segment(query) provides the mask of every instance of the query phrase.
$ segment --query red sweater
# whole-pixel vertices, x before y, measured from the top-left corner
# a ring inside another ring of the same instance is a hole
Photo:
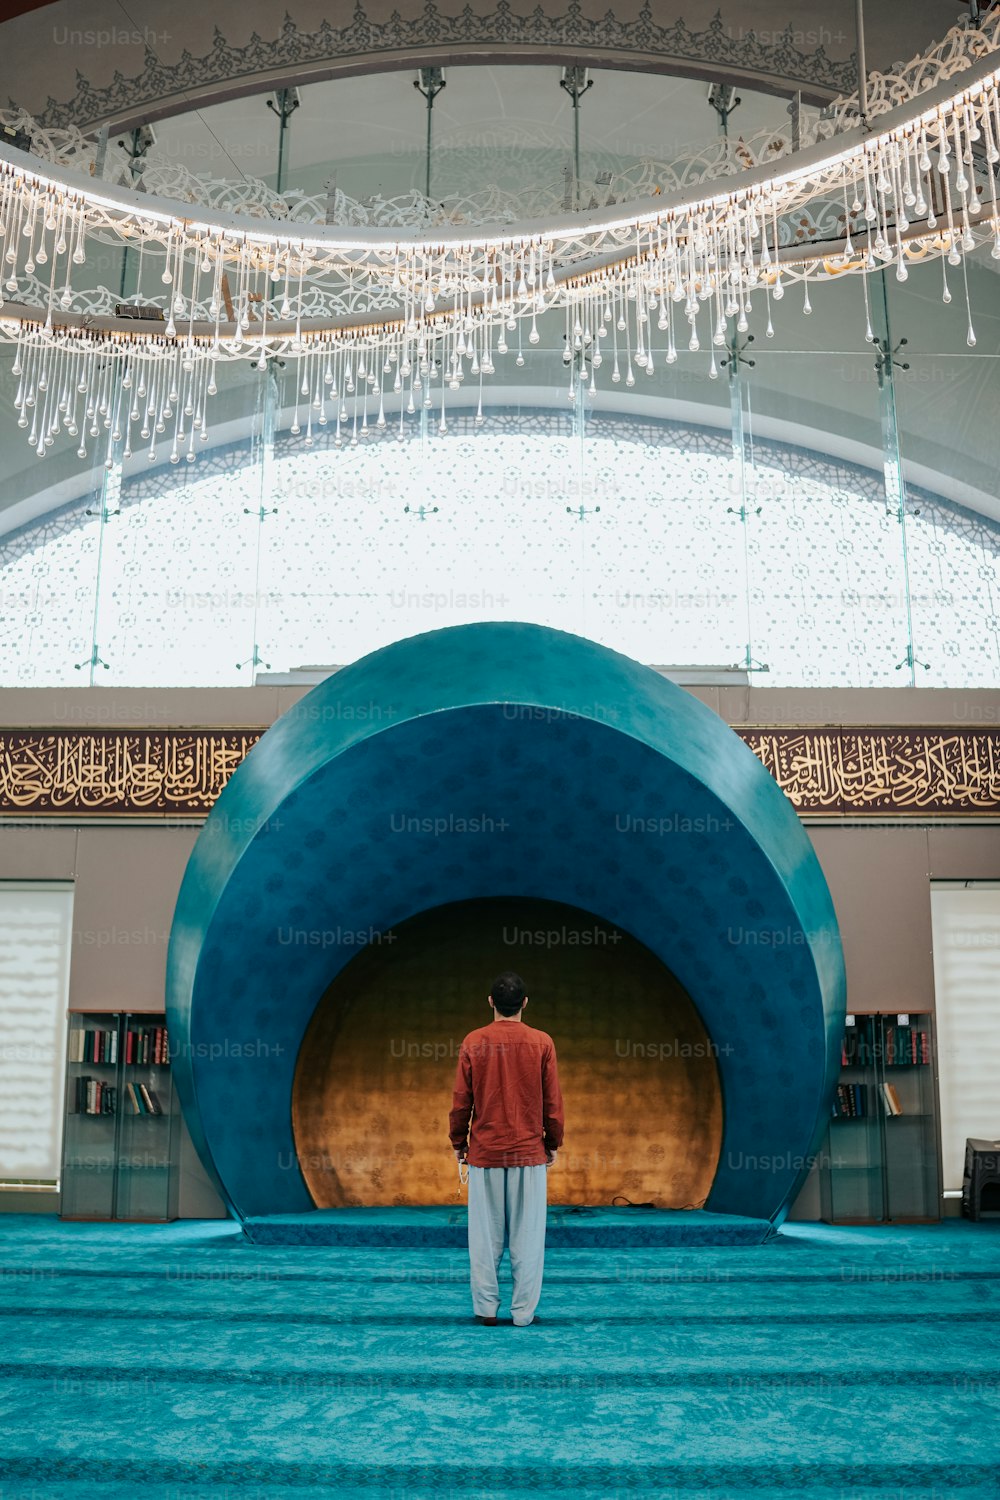
[[[463,1041],[459,1055],[452,1108],[449,1119],[451,1144],[456,1151],[468,1148],[468,1163],[478,1167],[506,1167],[545,1164],[547,1151],[556,1151],[563,1142],[564,1117],[554,1044],[547,1034],[518,1021],[495,1021],[470,1033]]]

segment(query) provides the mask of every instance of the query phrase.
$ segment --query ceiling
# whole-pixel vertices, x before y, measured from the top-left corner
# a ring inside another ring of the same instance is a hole
[[[88,130],[108,121],[129,124],[291,81],[297,83],[333,76],[412,68],[415,63],[582,62],[598,67],[728,78],[781,94],[800,89],[819,102],[854,86],[855,0],[824,0],[824,5],[714,0],[711,6],[683,4],[678,0],[566,0],[296,0],[212,0],[60,0],[30,9],[14,0],[0,25],[9,89],[15,103],[49,125],[74,124]],[[946,0],[907,0],[907,5],[870,4],[864,23],[868,69],[886,69],[923,51],[969,8]]]
[[[141,118],[141,95],[155,121],[151,160],[213,177],[276,179],[279,124],[266,103],[273,84],[294,75],[304,79],[286,142],[284,189],[320,194],[331,177],[349,197],[390,196],[424,188],[427,110],[414,85],[415,59],[385,54],[383,71],[359,72],[364,49],[399,0],[339,0],[335,5],[289,0],[289,17],[255,0],[221,0],[213,7],[131,0],[127,11],[114,0],[59,0],[30,9],[7,5],[0,33],[20,103],[47,118],[100,116],[95,99],[117,120]],[[1000,310],[996,277],[974,266],[969,276],[980,343],[968,349],[962,311],[940,306],[940,269],[921,268],[904,288],[889,283],[894,331],[909,338],[910,372],[899,377],[900,422],[906,455],[928,485],[971,505],[990,509],[1000,457]],[[549,46],[543,61],[525,65],[526,48],[511,44],[506,62],[481,59],[470,39],[453,40],[435,50],[446,62],[446,86],[432,110],[432,196],[460,197],[489,183],[514,189],[526,181],[559,183],[574,150],[573,107],[560,82],[563,62],[589,49]],[[871,350],[864,342],[861,284],[820,288],[811,320],[787,306],[768,345],[759,326],[751,393],[756,417],[858,451],[879,442]],[[594,65],[579,113],[581,182],[623,170],[643,157],[670,161],[692,140],[710,144],[721,128],[703,77],[681,76],[665,49],[695,35],[710,49],[712,15],[698,12],[686,30],[677,5],[656,5],[660,51],[653,72]],[[732,136],[788,128],[789,74],[811,74],[814,83],[829,63],[845,68],[854,49],[854,0],[826,0],[819,21],[814,6],[722,4],[715,49],[731,58],[742,49],[754,79],[739,86],[740,103],[728,121]],[[0,353],[0,522],[61,503],[87,486],[87,474],[67,445],[38,463],[14,425],[10,350]],[[961,4],[916,0],[904,7],[869,6],[868,61],[874,67],[917,53],[965,12]],[[706,388],[703,369],[685,357],[644,398],[667,414],[680,404],[711,412],[728,401],[723,381]],[[498,371],[497,386],[542,388],[539,364],[561,353],[559,319],[545,321],[542,344],[525,371]],[[220,419],[236,421],[246,414],[246,371],[220,393]],[[566,0],[579,6],[577,33],[594,41],[595,18],[614,16],[603,0]],[[496,1],[470,4],[469,36],[496,28]],[[338,24],[363,14],[375,19],[349,56]],[[262,72],[262,57],[288,57],[291,36],[301,41],[299,64]],[[643,0],[626,0],[618,15],[638,27]],[[685,62],[687,74],[711,72],[707,56]],[[409,0],[404,17],[426,16],[423,0]],[[319,77],[338,48],[338,77]],[[526,0],[510,14],[541,14]],[[946,469],[951,489],[932,482]]]

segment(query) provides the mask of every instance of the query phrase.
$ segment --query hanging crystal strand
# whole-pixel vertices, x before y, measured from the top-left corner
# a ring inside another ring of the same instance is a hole
[[[298,352],[302,346],[303,289],[305,272],[305,249],[304,244],[300,246],[295,310],[296,314],[295,323],[295,332],[291,347],[292,352]]]
[[[198,307],[198,296],[203,269],[202,264],[202,257],[198,252],[198,247],[195,245],[192,257],[191,290],[189,308],[188,326],[185,340],[188,352],[188,358],[192,358],[195,344],[193,330]]]
[[[38,438],[38,429],[39,407],[37,396],[38,381],[40,377],[40,365],[41,349],[36,346],[31,349],[31,362],[24,403],[26,410],[31,412],[31,424],[28,437],[29,447],[37,448]]]
[[[171,383],[168,395],[169,408],[173,415],[173,431],[169,463],[176,464],[180,461],[179,445],[183,441],[182,408],[179,390],[177,350],[172,350],[168,357]]]
[[[43,457],[47,446],[51,446],[52,440],[50,429],[52,422],[52,411],[55,401],[48,363],[51,353],[47,348],[43,355],[43,368],[39,383],[39,389],[43,396],[38,422],[37,443],[35,450],[37,457]]]
[[[62,416],[61,426],[68,436],[75,438],[78,433],[76,410],[78,402],[78,383],[81,378],[81,370],[84,364],[84,356],[73,335],[68,330],[64,333],[65,343],[61,382],[60,409]]]
[[[333,380],[333,373],[329,362],[328,335],[323,333],[317,346],[317,374],[316,389],[318,401],[314,403],[318,410],[317,422],[320,427],[325,427],[328,423],[327,405]]]
[[[141,371],[142,357],[139,344],[133,343],[130,348],[129,360],[123,380],[123,388],[130,391],[125,433],[125,440],[122,457],[124,461],[132,457],[132,431],[134,424],[139,418],[138,396],[136,371]]]
[[[483,406],[483,367],[481,362],[480,369],[478,391],[478,401],[476,413],[474,419],[474,424],[477,428],[482,427],[484,423]]]
[[[83,370],[77,382],[73,411],[74,425],[78,425],[80,440],[76,455],[83,460],[87,455],[86,440],[87,436],[86,397],[93,379],[95,367],[95,353],[92,345],[85,356]],[[78,422],[76,416],[78,397],[84,398],[80,404],[82,411]]]
[[[144,441],[148,439],[150,444],[146,457],[151,464],[156,460],[157,426],[159,417],[158,392],[160,377],[160,367],[158,362],[151,366],[148,385],[149,391],[140,436]]]
[[[362,418],[359,436],[364,441],[369,435],[368,409],[369,393],[371,382],[371,367],[372,355],[371,346],[368,344],[368,351],[363,353],[364,367],[361,363],[362,356],[360,352],[357,375],[357,386],[361,399],[361,414]]]
[[[248,314],[244,304],[245,280],[246,245],[244,240],[233,252],[233,269],[236,282],[235,297],[229,296],[233,309],[233,332],[230,344],[232,352],[237,353],[242,349],[244,326],[248,325]]]
[[[614,286],[611,293],[612,301],[611,318],[613,346],[613,365],[611,379],[613,384],[619,384],[621,380],[619,357],[619,344],[618,335],[624,325],[619,313],[618,297],[619,291],[618,287]]]
[[[974,329],[973,322],[967,272],[967,261],[963,256],[961,264],[968,323],[967,328],[967,345],[971,348],[976,346],[977,340]]]
[[[593,372],[603,365],[603,354],[602,341],[606,335],[606,329],[601,317],[602,299],[602,290],[599,283],[592,283],[590,293],[589,320],[593,333],[593,340],[591,360]]]
[[[625,385],[631,389],[635,384],[635,377],[632,362],[632,351],[631,328],[628,318],[627,294],[622,304],[624,314],[622,321],[624,325],[625,337],[625,348],[626,368]]]
[[[220,332],[223,309],[222,280],[224,261],[222,252],[221,237],[217,237],[214,243],[209,240],[206,245],[206,256],[211,264],[212,280],[208,306],[209,319],[214,323],[211,346],[214,356],[217,356],[220,346]]]
[[[36,225],[41,217],[38,211],[39,207],[40,195],[36,187],[31,196],[28,219],[22,229],[22,236],[27,239],[27,254],[24,266],[25,273],[30,276],[34,274],[35,266],[35,241]],[[44,233],[44,226],[42,222],[39,226],[39,232]],[[44,264],[44,248],[42,251]]]
[[[960,249],[961,239],[955,227],[949,176],[945,175],[940,178],[944,197],[944,216],[947,227],[945,237],[948,246],[947,257],[949,264],[957,266],[962,258]]]
[[[195,462],[195,434],[198,434],[198,443],[207,443],[208,439],[207,407],[208,395],[207,391],[209,362],[200,352],[192,373],[193,399],[192,397],[193,415],[190,425],[190,445],[187,451],[187,462],[191,463]]]
[[[267,324],[270,302],[265,284],[265,290],[261,300],[261,327],[259,355],[256,364],[257,371],[264,371],[267,367]]]
[[[416,415],[416,410],[415,394],[418,387],[418,383],[417,362],[415,356],[411,363],[411,369],[409,379],[409,395],[407,405],[407,415]]]
[[[91,436],[98,437],[102,426],[106,430],[111,427],[112,415],[113,357],[105,345],[102,351],[101,384],[97,395],[91,432]]]
[[[304,446],[313,447],[312,423],[313,419],[313,402],[311,398],[311,392],[315,384],[315,371],[310,369],[311,354],[307,353],[304,358],[307,375],[303,382],[306,394],[306,430],[304,438]]]
[[[189,426],[181,432],[181,440],[187,439],[186,463],[194,463],[196,456],[193,446],[198,429],[198,402],[197,379],[199,366],[193,361],[182,362],[182,368],[185,372],[185,390],[184,413],[189,422]]]
[[[69,369],[70,355],[67,335],[63,335],[63,341],[55,347],[55,384],[57,392],[57,399],[49,432],[52,439],[58,435],[69,416]]]
[[[292,436],[299,436],[301,432],[300,411],[300,402],[303,392],[304,381],[295,380],[295,406],[293,418],[289,431]],[[257,368],[265,368],[259,362]],[[348,385],[349,391],[352,386]]]
[[[27,328],[23,322],[20,326],[15,356],[12,366],[12,375],[20,380],[14,401],[14,408],[18,413],[18,426],[22,428],[28,424],[25,412],[26,395],[30,382],[31,345],[28,341]]]
[[[405,404],[403,398],[403,383],[405,379],[404,360],[401,364],[395,388],[399,393],[399,415],[398,428],[395,435],[396,441],[401,444],[404,440]],[[409,409],[412,413],[414,409],[411,383]]]
[[[175,224],[171,224],[167,236],[164,258],[164,264],[160,279],[163,286],[169,289],[172,285],[174,277],[173,268],[177,234],[177,228]],[[167,326],[165,331],[168,337],[172,336],[170,332],[170,328],[172,321],[172,293],[168,290],[165,294],[166,298]]]
[[[917,138],[916,131],[911,127],[905,134],[902,141],[902,201],[908,213],[916,209],[917,195],[914,185],[914,170],[916,163],[916,148]],[[917,217],[922,217],[918,212]]]
[[[95,342],[95,357],[92,378],[88,388],[85,415],[87,426],[87,435],[91,438],[98,438],[100,432],[99,409],[105,377],[105,361],[103,348]]]
[[[964,204],[969,188],[969,180],[965,174],[966,156],[966,146],[962,139],[961,124],[961,118],[958,110],[953,110],[949,121],[955,166],[955,190],[960,195],[960,199]],[[968,153],[971,161],[971,148]]]
[[[862,284],[863,288],[866,323],[865,341],[872,345],[875,341],[875,335],[872,325],[868,283],[868,279],[867,275],[862,275]]]
[[[157,431],[162,435],[166,435],[166,426],[171,419],[175,397],[173,390],[173,371],[172,350],[166,340],[161,339],[161,378],[159,392],[159,401],[157,409]]]
[[[86,353],[75,345],[75,341],[71,339],[67,349],[66,380],[66,408],[64,416],[64,428],[69,437],[76,438],[79,432],[77,413],[79,401],[79,387],[81,380],[85,378],[83,372],[86,367]]]
[[[668,365],[673,365],[677,360],[677,351],[675,341],[674,316],[673,309],[674,298],[668,287],[663,304],[666,313],[667,347],[665,358]]]
[[[447,384],[446,377],[447,364],[446,351],[446,341],[442,339],[440,350],[441,385],[440,396],[440,411],[438,427],[438,434],[443,435],[447,432],[446,409],[446,388]],[[428,398],[430,395],[430,378],[428,378]]]
[[[961,219],[961,241],[964,250],[968,252],[976,248],[970,222],[970,191],[972,199],[977,201],[974,186],[965,170],[967,156],[971,161],[971,144],[964,143],[960,131],[960,117],[957,111],[952,114],[952,126],[956,169],[955,190],[959,195],[959,211]]]
[[[386,418],[384,402],[384,377],[377,382],[375,389],[378,395],[379,403],[375,426],[378,430],[384,431],[386,427]],[[385,362],[387,356],[386,345],[382,344],[376,349],[380,362]]]
[[[981,115],[981,123],[984,148],[988,169],[986,173],[990,194],[990,221],[993,233],[992,259],[1000,259],[1000,222],[998,218],[995,174],[993,169],[1000,158],[1000,151],[997,147],[994,131],[993,113],[989,101],[984,100]]]
[[[177,353],[178,391],[177,408],[179,420],[177,434],[177,443],[179,447],[184,445],[188,438],[186,419],[193,417],[192,383],[192,366],[178,348]]]
[[[16,231],[15,224],[18,211],[18,199],[12,188],[8,173],[4,172],[0,178],[0,243],[6,242],[9,246],[12,236]]]
[[[75,425],[73,421],[73,411],[75,399],[74,390],[78,357],[71,338],[68,332],[63,335],[65,340],[61,353],[60,373],[59,420],[59,428],[70,437],[76,437]]]
[[[501,251],[498,257],[498,264],[500,285],[499,290],[500,313],[501,319],[498,343],[498,351],[503,354],[507,352],[508,346],[504,331],[508,331],[514,326],[511,317],[513,287],[508,294],[508,263],[509,257]]]
[[[781,301],[784,296],[784,287],[782,277],[782,268],[780,256],[779,221],[776,206],[772,211],[773,256],[772,260],[774,271],[774,281],[771,289],[774,301]]]
[[[904,283],[908,278],[904,240],[904,235],[909,226],[905,205],[906,199],[906,188],[903,177],[901,152],[897,150],[891,166],[891,171],[894,183],[894,197],[896,208],[893,225],[896,244],[896,280]]]
[[[338,449],[342,447],[343,442],[341,428],[342,422],[346,416],[346,410],[343,405],[342,396],[336,393],[342,393],[344,388],[342,383],[343,351],[337,346],[334,356],[335,383],[336,387],[334,394],[335,416],[334,446]]]
[[[652,377],[655,373],[655,364],[652,333],[652,325],[650,321],[649,326],[649,335],[646,353],[646,357],[645,370],[648,377]]]
[[[105,451],[104,464],[105,470],[110,472],[115,466],[115,448],[121,441],[122,435],[120,417],[120,411],[123,395],[118,353],[108,362],[112,366],[110,384],[109,420],[106,424],[108,431],[108,437]]]
[[[11,268],[5,284],[6,290],[12,293],[16,293],[19,285],[17,270],[21,239],[20,229],[25,209],[24,201],[19,200],[16,205],[16,212],[12,229],[7,238],[7,247],[4,253],[5,263]]]
[[[360,373],[357,382],[349,387],[353,394],[352,426],[351,447],[358,447],[358,413],[361,385]],[[359,371],[360,369],[360,350],[359,352]]]
[[[155,391],[158,367],[154,355],[143,366],[138,393],[139,400],[142,404],[140,409],[142,425],[140,429],[140,437],[144,442],[150,438],[150,423],[155,429]]]

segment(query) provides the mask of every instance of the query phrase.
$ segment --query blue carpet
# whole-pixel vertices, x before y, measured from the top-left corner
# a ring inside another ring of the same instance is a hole
[[[772,1235],[772,1225],[766,1220],[700,1211],[649,1210],[639,1206],[612,1208],[548,1206],[547,1245],[551,1248],[600,1248],[747,1245],[761,1244]],[[320,1245],[390,1247],[464,1247],[467,1243],[467,1208],[458,1207],[314,1209],[305,1213],[252,1217],[244,1222],[244,1233],[255,1245]]]
[[[261,1248],[226,1223],[126,1226],[71,1224],[30,1216],[0,1218],[0,1496],[4,1499],[264,1500],[277,1494],[433,1500],[562,1494],[585,1500],[631,1495],[747,1499],[767,1491],[819,1500],[1000,1495],[1000,1223],[868,1230],[794,1225],[757,1247],[551,1249],[537,1327],[484,1329],[471,1322],[464,1253],[454,1249]]]

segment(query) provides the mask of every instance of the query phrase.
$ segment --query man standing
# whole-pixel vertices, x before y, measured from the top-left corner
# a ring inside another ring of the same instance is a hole
[[[492,1023],[471,1032],[461,1045],[449,1124],[451,1143],[459,1162],[469,1162],[469,1241],[472,1299],[478,1322],[495,1327],[500,1298],[497,1273],[507,1241],[514,1287],[510,1306],[515,1327],[531,1325],[540,1295],[543,1269],[547,1194],[546,1173],[563,1141],[564,1118],[554,1043],[546,1033],[527,1026],[521,1018],[527,999],[522,978],[509,971],[494,980],[488,1000],[495,1016]]]

